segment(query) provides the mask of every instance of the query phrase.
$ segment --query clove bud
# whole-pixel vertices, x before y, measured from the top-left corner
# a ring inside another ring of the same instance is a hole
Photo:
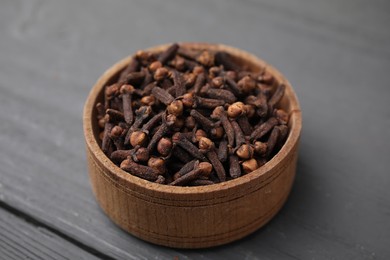
[[[243,66],[235,56],[223,51],[189,49],[175,43],[161,52],[138,51],[119,75],[117,81],[105,86],[104,91],[95,106],[97,131],[102,150],[115,164],[130,174],[156,183],[177,186],[191,186],[208,185],[236,178],[255,170],[263,165],[279,151],[287,140],[289,131],[289,115],[283,98],[287,88],[265,68],[252,72],[249,67]]]

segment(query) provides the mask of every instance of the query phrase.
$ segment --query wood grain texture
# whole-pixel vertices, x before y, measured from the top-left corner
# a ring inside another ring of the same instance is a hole
[[[41,226],[36,225],[36,223],[29,222],[29,220],[24,218],[19,218],[22,216],[13,214],[1,208],[0,209],[0,259],[81,259],[100,259],[83,250]]]
[[[388,149],[390,142],[389,94],[388,81],[390,30],[389,1],[309,1],[302,0],[282,1],[225,1],[221,0],[184,2],[168,1],[70,1],[21,0],[17,1],[5,0],[0,3],[0,163],[0,199],[26,212],[50,226],[111,256],[121,259],[171,258],[238,259],[389,259],[390,255],[387,241],[390,241],[390,203]],[[82,128],[82,107],[90,89],[100,74],[116,61],[142,48],[173,41],[197,41],[220,42],[246,50],[264,59],[279,69],[292,83],[300,100],[305,124],[302,135],[296,180],[290,197],[282,210],[269,224],[249,237],[229,245],[201,251],[173,250],[149,244],[127,234],[113,224],[100,209],[93,197],[87,174]]]

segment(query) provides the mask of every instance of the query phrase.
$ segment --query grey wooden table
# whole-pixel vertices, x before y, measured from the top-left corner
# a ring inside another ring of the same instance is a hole
[[[390,109],[388,103],[390,99],[389,77],[390,69],[390,1],[336,1],[279,0],[205,1],[112,1],[94,0],[80,1],[2,0],[0,4],[0,259],[92,259],[96,258],[135,259],[200,259],[390,259]],[[285,74],[296,90],[303,110],[303,125],[297,177],[289,200],[279,214],[266,226],[243,240],[224,246],[203,250],[175,250],[146,243],[126,233],[113,224],[100,209],[93,196],[87,175],[82,126],[82,108],[90,88],[102,72],[118,60],[142,48],[174,41],[196,41],[219,42],[247,50],[265,59]]]

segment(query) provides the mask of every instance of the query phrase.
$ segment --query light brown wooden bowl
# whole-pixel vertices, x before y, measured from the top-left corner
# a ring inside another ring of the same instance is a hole
[[[115,223],[135,236],[153,243],[166,246],[180,248],[202,248],[220,245],[231,242],[244,237],[262,227],[279,211],[289,195],[295,175],[296,169],[298,145],[301,129],[301,112],[297,98],[289,82],[275,69],[253,55],[235,48],[219,44],[191,43],[182,43],[182,45],[201,49],[222,50],[231,54],[239,63],[253,71],[258,71],[264,67],[280,81],[286,84],[286,92],[279,105],[290,114],[289,125],[290,132],[287,141],[279,152],[266,164],[253,172],[233,180],[213,185],[197,187],[175,187],[153,183],[131,175],[117,167],[102,151],[97,141],[99,132],[96,117],[95,104],[103,99],[103,90],[105,85],[115,82],[121,72],[130,61],[131,57],[127,57],[113,66],[104,73],[93,87],[85,103],[83,121],[89,173],[93,191],[100,205],[105,212]],[[158,52],[164,50],[169,45],[161,45],[148,50]]]

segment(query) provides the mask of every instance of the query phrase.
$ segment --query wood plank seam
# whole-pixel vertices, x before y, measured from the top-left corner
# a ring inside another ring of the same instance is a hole
[[[97,257],[104,259],[116,259],[82,242],[75,239],[59,230],[58,230],[39,220],[33,216],[14,207],[4,201],[0,200],[0,208],[1,208],[18,218],[19,218],[34,226],[45,229],[74,245],[79,248]]]

